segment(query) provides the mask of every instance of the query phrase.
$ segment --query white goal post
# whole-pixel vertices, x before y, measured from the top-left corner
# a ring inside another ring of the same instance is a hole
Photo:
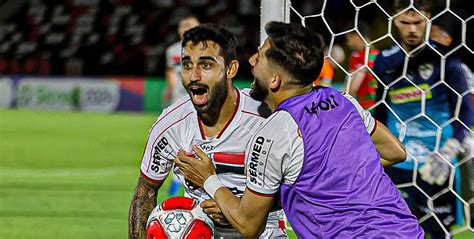
[[[261,15],[260,22],[260,43],[263,43],[267,36],[264,29],[267,22],[273,21],[277,21],[289,23],[290,22],[291,0],[261,0],[261,6],[260,10]]]

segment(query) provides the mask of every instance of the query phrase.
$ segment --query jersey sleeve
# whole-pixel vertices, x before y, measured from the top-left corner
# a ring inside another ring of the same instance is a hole
[[[286,112],[278,111],[269,117],[259,128],[247,146],[245,155],[246,161],[247,187],[252,193],[265,196],[272,196],[278,191],[286,172],[291,154],[291,141],[288,136],[287,124],[288,120],[283,116],[292,117]]]
[[[162,117],[161,115],[150,130],[142,158],[141,165],[141,175],[149,181],[155,183],[164,181],[170,172],[179,148],[178,144],[179,140],[177,134],[174,134],[172,130],[176,123],[179,123],[180,119],[173,119],[173,117],[163,112]]]
[[[458,98],[461,97],[461,105],[459,113],[459,120],[464,124],[470,127],[474,126],[474,108],[471,102],[470,94],[468,94],[470,90],[468,85],[469,77],[471,77],[465,69],[464,69],[460,60],[455,58],[447,62],[446,77],[447,84],[456,92],[449,90],[448,99],[452,109],[456,109],[458,102]],[[462,142],[468,130],[458,121],[454,121],[452,125],[454,129],[454,136],[458,141]]]
[[[375,120],[369,111],[364,109],[363,108],[358,102],[355,98],[348,94],[344,93],[343,95],[354,105],[362,118],[368,132],[371,136],[374,130],[375,130],[376,122]]]

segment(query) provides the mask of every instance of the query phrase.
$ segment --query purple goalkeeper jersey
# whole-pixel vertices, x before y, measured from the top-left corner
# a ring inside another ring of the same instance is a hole
[[[324,87],[316,87],[309,93],[287,99],[278,106],[277,110],[283,110],[289,112],[299,127],[304,143],[304,159],[301,171],[293,185],[288,185],[283,182],[281,188],[281,203],[290,223],[298,236],[304,238],[423,238],[424,234],[415,217],[411,213],[396,187],[385,173],[381,164],[379,155],[355,106],[340,93],[333,89]]]

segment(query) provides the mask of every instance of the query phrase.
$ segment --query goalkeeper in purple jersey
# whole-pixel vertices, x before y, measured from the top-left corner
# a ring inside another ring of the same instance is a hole
[[[471,137],[472,133],[468,128],[474,124],[474,113],[469,97],[466,75],[459,58],[448,56],[444,62],[436,51],[440,51],[440,46],[433,42],[425,42],[425,30],[427,23],[427,18],[431,15],[421,6],[415,6],[418,11],[413,8],[409,8],[396,16],[394,22],[401,38],[401,46],[396,45],[384,50],[377,56],[374,67],[374,72],[384,86],[390,85],[389,89],[380,86],[377,91],[377,101],[385,101],[390,110],[382,104],[375,109],[375,118],[385,123],[394,135],[401,139],[408,153],[408,158],[405,162],[386,169],[387,173],[396,184],[407,183],[413,183],[414,170],[418,170],[416,184],[423,192],[414,187],[404,187],[400,189],[411,209],[417,216],[422,217],[427,214],[435,213],[443,226],[433,217],[425,221],[422,225],[432,238],[445,238],[443,227],[448,228],[455,223],[455,196],[451,193],[446,193],[434,200],[434,211],[427,206],[427,198],[424,193],[431,197],[449,186],[449,176],[456,161],[457,154],[463,150],[463,142],[466,136]]]
[[[382,165],[390,165],[404,160],[406,156],[402,145],[382,124],[378,124],[353,98],[342,94],[333,89],[319,86],[312,88],[312,80],[321,69],[323,58],[323,44],[320,36],[311,30],[298,24],[271,22],[265,28],[268,37],[264,43],[249,60],[255,78],[251,93],[252,98],[265,101],[275,112],[262,123],[247,146],[245,155],[246,163],[247,186],[240,200],[222,185],[209,158],[197,147],[192,148],[202,160],[197,160],[180,153],[175,161],[183,175],[195,184],[203,187],[214,199],[230,223],[246,237],[257,237],[262,231],[267,215],[273,204],[281,204],[293,229],[299,238],[424,238],[424,233],[394,184],[384,172]],[[279,193],[282,201],[277,200]]]

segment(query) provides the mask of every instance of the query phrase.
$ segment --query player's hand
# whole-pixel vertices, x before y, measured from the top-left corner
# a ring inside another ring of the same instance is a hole
[[[439,153],[434,153],[429,156],[428,157],[424,165],[419,169],[420,177],[425,181],[432,185],[436,184],[439,185],[443,185],[449,177],[451,167],[450,163],[456,156],[459,151],[460,147],[460,143],[455,139],[449,139],[445,144],[442,149],[439,150]]]
[[[419,170],[420,175],[421,179],[422,179],[432,185],[436,184],[441,185],[443,185],[446,181],[449,176],[450,171],[450,167],[448,163],[437,154],[433,154],[429,156],[425,163]]]
[[[210,199],[202,202],[200,205],[204,212],[216,223],[223,225],[229,225],[229,223],[227,219],[225,217],[215,201],[211,199]]]
[[[187,179],[198,186],[202,188],[205,180],[211,175],[216,174],[214,165],[209,157],[201,150],[196,146],[192,146],[193,150],[195,154],[200,160],[193,157],[186,156],[184,151],[180,150],[177,155],[175,162],[179,169],[186,179]]]

